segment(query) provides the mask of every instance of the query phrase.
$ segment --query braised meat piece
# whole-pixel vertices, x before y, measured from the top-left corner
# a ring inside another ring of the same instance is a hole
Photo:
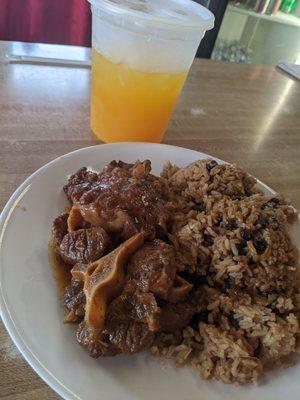
[[[121,351],[108,341],[108,337],[104,335],[97,330],[88,326],[84,320],[79,325],[76,334],[77,340],[80,345],[87,349],[91,357],[95,358],[107,356],[113,356],[119,353]]]
[[[83,282],[78,280],[72,279],[70,285],[65,289],[64,298],[64,304],[66,308],[67,308],[69,312],[73,312],[73,315],[79,317],[83,317],[85,313],[85,306],[86,300],[85,295],[83,289]]]
[[[104,230],[100,227],[92,227],[94,228],[82,229],[67,233],[63,238],[58,249],[58,252],[64,261],[68,264],[74,265],[79,262],[88,263],[99,259],[110,246],[111,242],[108,236]]]
[[[102,333],[88,326],[84,321],[79,324],[76,335],[78,343],[85,348],[93,358],[96,358],[106,356],[113,356],[120,353],[128,355],[137,353],[151,346],[154,339],[154,334],[147,329],[147,325],[143,324],[143,323],[127,320],[116,321],[114,326],[109,331],[109,333]]]
[[[76,173],[70,176],[67,183],[63,188],[65,193],[67,197],[71,203],[78,201],[82,195],[84,193],[92,189],[98,181],[99,175],[98,173],[88,170],[85,166],[84,168],[79,169]]]
[[[122,320],[129,319],[138,322],[142,322],[148,325],[149,330],[156,331],[159,326],[159,319],[160,309],[153,294],[149,293],[142,293],[139,291],[134,289],[129,281],[122,294],[113,301],[108,308],[106,322],[106,329],[108,329],[110,322],[117,319]]]
[[[119,349],[123,354],[133,354],[143,350],[151,345],[154,337],[153,331],[158,328],[159,309],[153,295],[135,292],[133,293],[125,290],[122,295],[113,301],[108,308],[104,332],[108,337],[111,344]]]
[[[67,221],[67,224],[68,232],[71,232],[80,229],[86,229],[91,227],[91,224],[85,221],[79,209],[76,205],[71,207]]]
[[[119,353],[128,354],[133,354],[141,351],[151,346],[154,338],[153,328],[158,329],[159,317],[159,311],[154,296],[150,294],[126,291],[128,287],[121,295],[111,302],[107,310],[106,317],[105,326],[103,330],[99,330],[92,327],[85,322],[80,323],[77,333],[77,339],[80,344],[87,349],[92,357],[109,356]]]
[[[71,192],[72,201],[76,203],[80,210],[82,217],[93,226],[101,226],[108,232],[117,232],[122,239],[127,239],[135,234],[142,231],[148,239],[154,239],[157,232],[165,231],[168,218],[168,213],[165,206],[168,198],[166,187],[162,179],[150,174],[151,165],[149,161],[137,162],[133,165],[114,161],[104,168],[102,173],[98,174],[97,182],[88,182],[84,190],[78,195],[77,185],[73,185],[75,178],[70,179],[67,185],[68,189],[67,193]],[[79,186],[82,190],[82,181]],[[74,190],[77,196],[72,195]]]
[[[197,310],[196,306],[190,298],[190,301],[174,304],[170,304],[166,303],[161,309],[160,316],[160,320],[159,331],[166,332],[170,333],[182,329],[187,326],[190,321]]]
[[[68,232],[67,227],[68,213],[63,213],[61,214],[55,218],[52,225],[52,235],[53,241],[55,246],[59,246],[63,238],[67,233]]]
[[[119,351],[126,355],[134,354],[144,350],[152,345],[154,338],[154,333],[149,330],[146,324],[145,324],[127,319],[121,320],[117,319],[110,322],[109,326],[105,332],[107,332],[109,336],[109,340],[112,345],[118,348]]]
[[[169,291],[173,284],[176,272],[175,256],[175,252],[173,247],[158,239],[157,239],[152,242],[147,243],[133,255],[128,264],[127,269],[128,278],[131,279],[138,289],[144,292],[152,292],[157,298],[166,299]]]

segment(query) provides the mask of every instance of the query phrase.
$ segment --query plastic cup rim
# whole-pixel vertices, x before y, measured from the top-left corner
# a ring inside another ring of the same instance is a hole
[[[211,30],[214,26],[214,16],[211,11],[199,4],[193,2],[193,6],[198,8],[202,10],[202,12],[206,14],[207,19],[202,18],[199,14],[199,19],[196,21],[184,21],[166,18],[150,14],[142,13],[136,10],[125,8],[106,0],[88,0],[91,5],[97,9],[105,11],[111,13],[111,14],[120,16],[137,21],[141,21],[146,22],[154,26],[171,30],[184,29],[182,30],[196,31]]]

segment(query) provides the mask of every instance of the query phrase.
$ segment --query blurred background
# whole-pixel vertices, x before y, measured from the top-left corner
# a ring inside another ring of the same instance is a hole
[[[215,15],[216,19],[215,28],[207,33],[199,48],[197,56],[242,63],[269,64],[274,65],[280,60],[293,63],[300,63],[300,0],[198,0],[197,2],[209,8]],[[91,41],[91,14],[88,0],[0,0],[0,40],[42,43],[65,44],[90,47]]]

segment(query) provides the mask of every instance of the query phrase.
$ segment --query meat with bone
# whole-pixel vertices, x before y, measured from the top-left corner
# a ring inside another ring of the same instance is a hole
[[[125,240],[139,232],[143,232],[145,236],[150,239],[154,239],[157,233],[165,230],[169,214],[166,208],[167,198],[167,191],[163,180],[150,174],[151,167],[150,162],[146,161],[142,162],[137,161],[134,165],[114,161],[104,168],[102,173],[89,175],[87,171],[79,170],[77,179],[76,174],[71,177],[65,187],[65,190],[69,198],[79,209],[83,218],[93,226],[100,226],[108,232],[117,232],[121,238]],[[87,179],[86,184],[84,179]]]
[[[71,267],[72,280],[65,292],[65,305],[68,311],[65,322],[80,322],[77,332],[77,340],[93,357],[112,356],[119,353],[134,354],[150,347],[156,335],[162,332],[172,333],[186,326],[197,309],[193,302],[192,284],[176,274],[175,248],[157,237],[166,238],[166,227],[169,217],[167,204],[169,199],[169,194],[163,180],[151,174],[151,164],[147,161],[130,164],[112,161],[100,174],[83,168],[70,177],[64,189],[72,207],[69,213],[55,222],[56,242],[61,256]],[[109,255],[106,250],[116,247]]]

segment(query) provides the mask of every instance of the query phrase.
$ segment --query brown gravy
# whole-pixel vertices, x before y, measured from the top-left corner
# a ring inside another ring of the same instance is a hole
[[[56,283],[60,296],[63,296],[64,290],[69,284],[71,280],[71,273],[67,270],[66,265],[62,260],[56,253],[54,249],[54,245],[52,241],[53,240],[50,240],[48,245],[49,261]]]

